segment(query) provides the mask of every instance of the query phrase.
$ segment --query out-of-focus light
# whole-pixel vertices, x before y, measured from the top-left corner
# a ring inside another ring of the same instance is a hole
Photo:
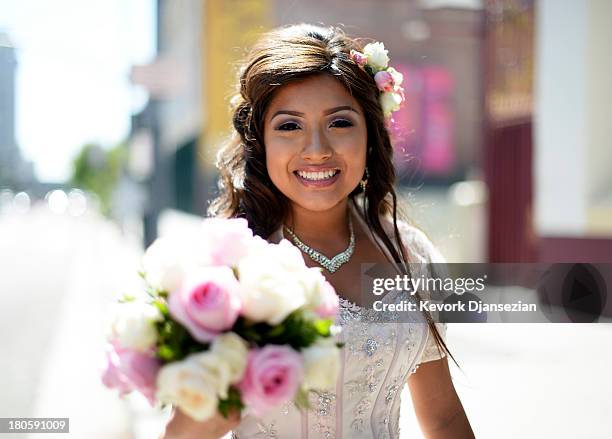
[[[87,207],[87,199],[84,192],[78,189],[72,189],[68,195],[68,211],[70,215],[76,217],[81,216],[86,213]]]
[[[28,212],[30,208],[31,202],[29,195],[25,192],[20,192],[15,195],[13,202],[13,211],[19,214],[24,214]]]
[[[7,211],[10,209],[13,201],[14,196],[13,192],[9,189],[5,189],[1,191],[0,192],[0,212]]]
[[[423,20],[415,19],[406,22],[402,25],[401,30],[402,35],[407,39],[413,41],[417,42],[421,42],[427,40],[431,37],[431,30],[429,24]]]
[[[88,193],[87,201],[90,211],[95,212],[100,212],[101,210],[101,201],[98,195],[92,192]]]
[[[449,189],[449,195],[453,203],[457,205],[466,207],[469,206],[478,205],[486,202],[487,196],[487,188],[483,181],[464,181],[453,184]]]
[[[52,212],[56,214],[62,214],[66,212],[68,205],[68,198],[65,192],[61,190],[54,190],[49,194],[47,199],[49,207]]]

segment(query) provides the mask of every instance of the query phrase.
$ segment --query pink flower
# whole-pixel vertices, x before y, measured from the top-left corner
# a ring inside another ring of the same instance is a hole
[[[107,345],[107,363],[102,375],[102,382],[107,388],[117,388],[122,396],[134,390],[138,391],[144,395],[153,407],[155,403],[156,378],[161,365],[159,361],[153,356],[153,352],[144,353],[121,347],[115,340]]]
[[[334,317],[338,314],[339,302],[339,298],[335,291],[334,287],[326,280],[321,283],[320,289],[319,296],[319,301],[318,305],[315,310],[316,314],[323,318],[330,318]]]
[[[242,218],[225,219],[215,218],[204,219],[202,230],[203,246],[206,253],[207,264],[214,265],[221,265],[236,266],[239,260],[247,254],[253,242],[253,232],[249,229],[247,220]]]
[[[268,345],[261,349],[254,349],[249,352],[247,367],[242,380],[238,386],[241,390],[243,402],[251,409],[256,416],[262,416],[268,411],[293,398],[303,379],[304,372],[301,355],[289,346]]]
[[[183,325],[196,340],[206,343],[211,341],[220,333],[231,328],[237,319],[242,306],[240,298],[240,286],[231,269],[224,266],[217,267],[204,267],[188,276],[180,289],[170,294],[168,301],[169,314],[177,321]]]
[[[384,91],[394,91],[395,82],[392,74],[386,71],[379,71],[374,75],[374,79],[376,83],[379,90]]]
[[[359,67],[363,67],[366,65],[367,61],[367,57],[363,54],[360,52],[351,49],[350,53],[350,57]]]

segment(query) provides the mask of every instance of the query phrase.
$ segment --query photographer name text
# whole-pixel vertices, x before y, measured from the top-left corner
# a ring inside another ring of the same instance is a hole
[[[520,301],[513,303],[484,303],[479,300],[471,300],[463,302],[447,303],[437,303],[426,300],[416,303],[412,301],[403,300],[398,303],[385,303],[381,300],[373,302],[372,310],[379,312],[413,312],[417,311],[440,312],[475,312],[479,313],[486,312],[535,312],[537,308],[535,303],[524,303]]]

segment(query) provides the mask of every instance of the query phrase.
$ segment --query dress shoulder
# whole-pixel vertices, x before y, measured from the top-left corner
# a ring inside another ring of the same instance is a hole
[[[410,263],[423,264],[443,264],[447,261],[423,231],[418,228],[403,221],[398,221],[398,229],[404,246],[407,251]],[[418,363],[431,361],[443,358],[446,354],[440,349],[430,328],[427,333],[427,339],[425,348]],[[446,323],[434,323],[442,339],[446,342],[446,335],[447,327]],[[427,276],[434,274],[431,270],[439,265],[428,265],[427,267],[423,266],[423,273]],[[430,300],[430,294],[426,291],[419,291],[420,295],[423,300]]]
[[[415,226],[401,220],[398,220],[397,224],[403,244],[411,257],[409,262],[420,263],[444,263],[445,259],[432,242],[422,230]]]

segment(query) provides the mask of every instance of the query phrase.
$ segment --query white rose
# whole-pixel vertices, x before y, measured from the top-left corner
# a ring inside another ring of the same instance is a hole
[[[154,323],[163,319],[163,317],[160,312],[154,305],[137,300],[115,304],[111,321],[111,336],[117,340],[121,346],[127,348],[142,352],[146,351],[156,343],[157,339],[157,333]]]
[[[388,52],[384,47],[384,43],[380,42],[372,43],[366,45],[363,52],[367,59],[367,65],[373,68],[375,74],[377,71],[384,70],[387,66],[389,61]]]
[[[321,339],[309,347],[301,350],[304,361],[304,386],[308,389],[324,390],[336,387],[336,382],[340,368],[340,350],[335,344],[334,338],[330,337]]]
[[[185,268],[183,262],[186,256],[185,252],[185,248],[178,240],[165,237],[158,239],[147,249],[143,258],[142,263],[146,281],[153,287],[160,290],[170,292],[179,288],[183,280],[185,273]]]
[[[247,365],[248,351],[248,346],[245,340],[233,332],[229,332],[219,335],[213,342],[211,348],[211,352],[218,356],[222,361],[226,363],[229,371],[230,379],[230,383],[234,384],[241,380]]]
[[[327,281],[320,268],[318,267],[309,267],[299,278],[303,284],[306,296],[306,303],[304,309],[312,314],[312,318],[319,318],[315,312],[321,305],[324,299],[323,294],[323,289],[324,285]]]
[[[393,112],[399,110],[402,100],[401,96],[397,93],[391,92],[383,92],[380,97],[380,103],[385,117],[389,116]]]
[[[227,361],[212,351],[208,351],[188,356],[187,360],[197,364],[207,376],[214,377],[215,387],[216,394],[221,398],[225,399],[228,395],[228,389],[232,381],[232,371]]]
[[[393,78],[395,88],[400,87],[403,81],[403,74],[399,72],[394,68],[393,67],[389,67],[386,71],[391,74]]]
[[[217,409],[218,404],[217,377],[189,357],[185,360],[168,364],[160,369],[157,378],[157,399],[162,402],[176,405],[195,420],[204,421],[213,416]]]
[[[238,264],[239,281],[243,287],[243,307],[242,314],[248,318],[257,322],[263,321],[273,325],[279,324],[291,313],[305,304],[306,300],[304,285],[300,278],[306,272],[306,266],[299,250],[286,240],[282,240],[279,244],[271,244],[264,246],[258,246],[244,258]]]

